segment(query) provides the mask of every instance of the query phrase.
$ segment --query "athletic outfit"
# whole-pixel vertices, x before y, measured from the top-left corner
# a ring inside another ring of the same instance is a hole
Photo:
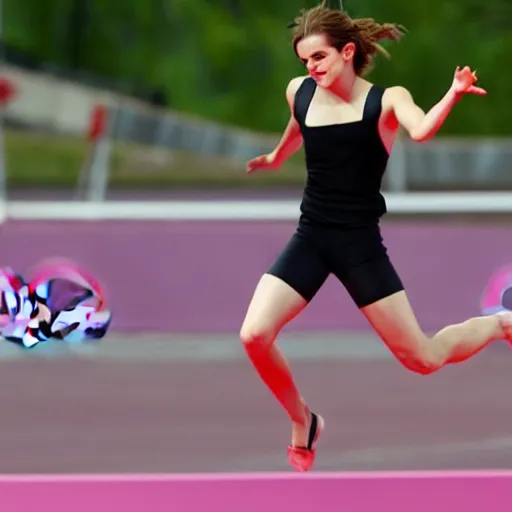
[[[302,83],[295,96],[294,115],[300,127],[303,138],[306,157],[307,180],[300,209],[301,214],[297,229],[285,248],[267,272],[288,284],[310,302],[332,272],[345,287],[358,307],[364,307],[403,289],[402,283],[389,259],[380,233],[379,220],[386,211],[385,201],[380,191],[382,178],[388,162],[388,154],[379,136],[378,125],[384,88],[373,85],[366,98],[362,121],[311,127],[306,125],[306,115],[317,86],[314,80],[308,76]]]

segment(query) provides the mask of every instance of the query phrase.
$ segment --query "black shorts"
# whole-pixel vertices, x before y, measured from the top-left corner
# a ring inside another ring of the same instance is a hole
[[[379,226],[373,226],[350,229],[336,229],[320,227],[299,227],[283,251],[271,266],[267,273],[276,276],[288,284],[308,302],[312,300],[330,274],[334,274],[344,286],[357,306],[361,308],[404,289],[402,283],[389,258],[381,236]]]

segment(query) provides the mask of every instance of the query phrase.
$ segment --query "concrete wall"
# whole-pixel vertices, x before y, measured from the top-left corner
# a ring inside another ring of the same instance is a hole
[[[6,109],[6,117],[11,120],[32,125],[41,126],[78,135],[84,134],[88,127],[92,108],[99,102],[112,106],[117,100],[115,94],[59,79],[49,74],[31,72],[7,65],[2,67],[2,77],[12,80],[18,91],[16,98]]]

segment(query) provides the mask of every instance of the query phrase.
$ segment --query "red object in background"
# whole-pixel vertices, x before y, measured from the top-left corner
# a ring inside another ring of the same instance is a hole
[[[103,105],[96,105],[92,111],[90,124],[89,131],[88,135],[90,140],[95,140],[104,134],[106,126],[107,114],[107,108]]]
[[[0,78],[0,105],[4,106],[13,100],[17,92],[16,88],[11,80],[6,78]]]

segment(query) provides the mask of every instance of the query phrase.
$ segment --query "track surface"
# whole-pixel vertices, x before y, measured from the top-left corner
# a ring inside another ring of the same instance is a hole
[[[2,432],[0,440],[0,473],[107,472],[171,472],[272,471],[287,470],[286,453],[289,431],[288,422],[244,358],[235,336],[141,336],[129,338],[113,336],[100,346],[63,351],[51,346],[23,354],[8,344],[0,345]],[[319,445],[316,470],[335,470],[512,468],[512,409],[509,396],[512,355],[506,346],[496,344],[466,363],[446,368],[433,376],[421,377],[406,372],[377,340],[368,334],[308,334],[283,336],[281,343],[293,366],[298,383],[313,408],[324,414],[328,427]]]

